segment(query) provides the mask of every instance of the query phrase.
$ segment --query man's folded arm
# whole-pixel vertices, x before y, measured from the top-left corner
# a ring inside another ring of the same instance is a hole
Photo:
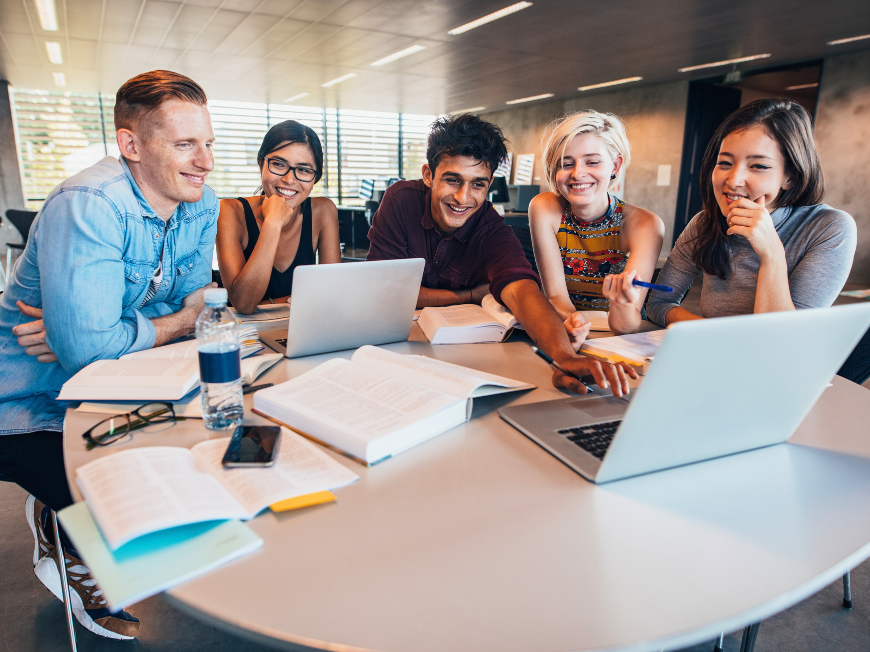
[[[150,348],[154,345],[156,333],[154,325],[135,308],[123,309],[125,282],[123,254],[125,235],[121,218],[114,206],[104,197],[88,192],[66,191],[53,196],[44,207],[38,223],[38,257],[43,315],[49,345],[66,371],[73,374],[97,359],[114,359],[126,353]]]

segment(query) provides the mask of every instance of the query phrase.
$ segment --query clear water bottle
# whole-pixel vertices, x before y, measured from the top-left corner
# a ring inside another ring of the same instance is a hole
[[[227,290],[222,288],[205,289],[204,296],[206,306],[195,323],[199,360],[203,417],[206,428],[214,430],[226,429],[241,424],[244,410],[240,366],[240,348],[237,332],[237,321],[227,307]]]

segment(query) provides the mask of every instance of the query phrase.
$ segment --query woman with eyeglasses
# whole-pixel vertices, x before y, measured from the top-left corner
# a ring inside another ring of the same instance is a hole
[[[329,198],[309,196],[322,175],[323,153],[319,138],[313,130],[295,121],[288,120],[273,126],[265,136],[257,156],[261,176],[262,194],[253,197],[221,200],[216,240],[217,254],[222,282],[235,309],[240,313],[251,314],[258,304],[287,302],[292,292],[293,271],[299,266],[315,264],[319,253],[319,263],[340,263],[340,250],[337,207]]]

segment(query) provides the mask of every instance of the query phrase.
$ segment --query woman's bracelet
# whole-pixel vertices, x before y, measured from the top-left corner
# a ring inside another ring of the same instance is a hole
[[[274,302],[272,298],[269,298],[270,303],[273,304],[274,304]]]

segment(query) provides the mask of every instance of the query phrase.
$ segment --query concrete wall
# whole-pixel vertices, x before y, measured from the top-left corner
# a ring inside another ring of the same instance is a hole
[[[826,58],[824,62],[815,123],[815,136],[828,186],[825,203],[848,212],[855,218],[858,228],[858,246],[849,282],[870,285],[870,50]]]
[[[511,143],[511,150],[516,154],[535,153],[534,183],[542,185],[542,190],[547,190],[541,155],[541,134],[547,123],[566,113],[590,109],[618,114],[625,122],[632,150],[631,165],[626,171],[625,198],[627,202],[653,211],[663,219],[666,229],[662,255],[666,255],[670,249],[677,198],[677,186],[681,160],[689,82],[675,82],[592,94],[568,100],[538,104],[482,114],[483,118],[500,126]],[[666,186],[657,186],[657,173],[660,165],[671,165],[670,184]]]

